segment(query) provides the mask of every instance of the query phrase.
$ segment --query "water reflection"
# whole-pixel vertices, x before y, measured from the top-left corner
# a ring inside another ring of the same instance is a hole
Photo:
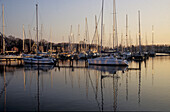
[[[89,68],[92,69],[100,71],[106,73],[104,72],[109,72],[109,74],[116,74],[117,71],[122,71],[122,72],[126,71],[128,67],[126,66],[101,66],[89,65]]]
[[[98,70],[100,74],[99,73],[100,77],[98,77],[100,81],[101,93],[101,106],[100,108],[99,103],[98,99],[99,99],[97,94],[99,93],[97,93],[98,89],[98,79],[96,82],[97,86],[96,84],[96,89],[95,98],[98,103],[97,103],[99,107],[99,110],[102,111],[104,110],[104,104],[105,106],[104,99],[104,92],[105,92],[103,88],[106,88],[104,87],[104,83],[103,83],[105,78],[111,78],[112,80],[113,91],[110,93],[114,93],[112,94],[113,96],[113,110],[116,111],[117,109],[117,105],[118,89],[118,80],[120,77],[118,71],[121,71],[123,74],[127,69],[127,67],[118,66],[114,67],[116,66],[89,66],[90,69],[95,69],[97,73]],[[128,95],[128,89],[126,89],[127,90],[126,92],[127,97]],[[92,83],[91,77],[90,79],[90,75],[89,73],[89,78]],[[92,85],[93,89],[95,88]],[[126,82],[128,80],[127,78]]]
[[[43,64],[37,65],[29,64],[25,64],[24,66],[25,70],[39,70],[46,71],[46,72],[53,69],[54,67],[54,65],[49,65]]]
[[[89,98],[89,92],[92,90],[88,90],[92,88],[94,94],[94,98],[97,103],[98,107],[99,110],[102,111],[106,109],[104,108],[107,104],[105,102],[105,97],[109,97],[107,96],[105,96],[105,91],[107,94],[107,89],[106,89],[108,85],[107,80],[109,77],[109,80],[112,79],[112,92],[111,91],[110,96],[112,93],[113,102],[113,110],[116,111],[118,106],[117,107],[118,97],[118,87],[119,89],[118,83],[120,76],[119,77],[119,72],[123,73],[122,74],[126,73],[126,100],[128,100],[128,76],[127,67],[123,67],[101,66],[89,66],[88,68],[84,68],[85,81],[86,97],[88,100]],[[30,85],[32,82],[32,77],[35,77],[31,75],[31,74],[36,71],[37,76],[36,74],[37,80],[36,78],[37,85],[36,83],[37,93],[36,97],[37,103],[37,111],[40,111],[40,102],[41,104],[40,97],[40,92],[44,92],[42,91],[40,91],[39,84],[40,86],[39,79],[41,74],[42,80],[41,79],[42,85],[42,89],[43,87],[43,73],[46,72],[49,74],[51,81],[50,80],[52,89],[53,87],[53,79],[54,79],[52,71],[54,68],[54,66],[48,65],[28,65],[30,64],[23,66],[23,77],[24,87],[24,91],[27,91],[26,88],[28,74],[27,71],[31,72],[30,77]],[[73,90],[74,87],[73,83],[74,85],[75,76],[74,78],[75,72],[70,69],[70,68],[67,70],[66,68],[62,68],[64,69],[65,83],[66,84],[68,84],[67,78],[67,74],[68,75],[71,81],[71,86]],[[6,66],[4,66],[4,90],[5,94],[4,99],[4,111],[6,108],[6,75],[5,77],[6,69],[5,71]],[[82,77],[79,69],[78,76],[78,86],[80,89],[81,79]],[[92,71],[90,70],[94,70],[95,71],[93,75]],[[101,90],[99,94],[99,89]],[[94,75],[95,75],[95,80],[94,79]],[[60,72],[60,68],[59,71],[57,72]],[[94,81],[95,81],[95,83],[94,85]],[[9,68],[11,67],[6,67]],[[106,79],[106,83],[105,81]]]
[[[4,111],[6,111],[6,87],[7,85],[6,80],[5,67],[4,68],[4,90],[3,90],[5,95],[4,96]]]
[[[141,70],[139,70],[139,83],[138,96],[138,102],[140,105],[141,99]],[[139,64],[140,64],[140,63],[139,62]]]
[[[154,83],[154,59],[153,58],[155,57],[152,57],[152,87]]]
[[[0,74],[0,111],[21,110],[39,111],[56,110],[69,110],[73,111],[78,110],[88,110],[107,111],[142,110],[151,110],[155,107],[154,109],[160,111],[159,107],[164,107],[165,110],[169,110],[168,105],[170,95],[168,95],[170,89],[168,85],[168,80],[170,77],[167,73],[163,71],[159,72],[154,70],[158,70],[158,67],[163,67],[159,63],[164,63],[168,65],[170,61],[169,58],[164,59],[154,58],[150,58],[149,60],[141,62],[131,62],[128,68],[126,67],[97,66],[81,67],[75,67],[73,72],[73,68],[67,67],[63,68],[63,67],[60,68],[49,65],[34,66],[32,65],[26,65],[22,67],[0,66],[1,71]],[[76,66],[82,66],[85,62],[78,62]],[[161,73],[165,73],[161,75],[166,76],[165,80],[161,80],[164,78],[158,74]],[[129,69],[130,68],[141,68],[135,70]],[[159,82],[166,82],[167,85]],[[67,65],[67,62],[63,62],[63,64]],[[162,97],[166,94],[166,98]],[[157,92],[162,89],[162,92]],[[161,96],[162,99],[158,98]],[[158,101],[159,103],[155,102]]]

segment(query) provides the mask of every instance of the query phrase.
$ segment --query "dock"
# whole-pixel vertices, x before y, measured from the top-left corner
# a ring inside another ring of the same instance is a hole
[[[24,66],[23,59],[21,56],[0,56],[0,60],[2,61],[6,61],[6,65],[10,66],[11,67],[15,67],[13,66],[18,67],[23,67]],[[84,67],[83,65],[79,66],[77,63],[75,66],[74,62],[78,63],[79,60],[69,59],[68,65],[60,65],[60,62],[64,62],[62,61],[64,60],[56,59],[56,64],[55,62],[54,67],[63,68],[68,68],[77,69],[81,69],[88,68],[88,65],[87,60],[84,60]],[[125,69],[129,71],[130,70],[141,70],[140,65],[139,68],[129,68]],[[18,65],[11,65],[11,61],[17,61]]]

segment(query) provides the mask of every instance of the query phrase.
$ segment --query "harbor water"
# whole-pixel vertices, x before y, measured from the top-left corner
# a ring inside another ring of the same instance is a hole
[[[170,111],[169,104],[170,106],[170,56],[158,56],[141,62],[141,63],[133,61],[129,62],[129,67],[93,66],[84,67],[86,62],[82,61],[74,62],[74,67],[68,67],[70,62],[66,61],[60,62],[60,67],[55,67],[52,65],[43,65],[37,66],[29,65],[19,66],[15,66],[15,62],[10,66],[6,66],[5,63],[0,62],[0,111],[25,111],[23,110],[32,111]]]

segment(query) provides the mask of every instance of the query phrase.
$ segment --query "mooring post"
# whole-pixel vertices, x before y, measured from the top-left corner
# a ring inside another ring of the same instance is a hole
[[[11,65],[11,59],[9,59],[9,65]]]
[[[71,67],[73,67],[73,59],[71,59]]]
[[[20,63],[22,66],[22,59],[21,61],[20,59],[21,63]]]
[[[76,65],[78,65],[78,59],[76,59]]]
[[[74,59],[70,58],[70,67],[73,67],[73,60]]]
[[[86,58],[85,62],[85,66],[87,69],[88,65],[88,62]]]
[[[141,70],[141,61],[139,61],[139,70]]]
[[[56,66],[60,67],[59,66],[59,60],[57,58],[56,62]]]
[[[6,66],[8,63],[8,61],[6,57]]]
[[[19,66],[19,59],[17,61]]]

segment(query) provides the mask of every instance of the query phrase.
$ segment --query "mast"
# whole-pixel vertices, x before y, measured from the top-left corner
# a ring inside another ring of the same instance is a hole
[[[115,1],[113,0],[113,50],[114,48],[114,44],[115,42],[114,43],[115,39],[115,6],[114,8],[115,4]]]
[[[63,37],[63,51],[65,51],[65,46],[64,39],[64,35]]]
[[[24,34],[24,23],[23,26],[23,53],[24,51],[24,44],[25,46],[24,39],[25,35]]]
[[[78,35],[77,41],[79,44],[80,36],[80,25],[78,23],[78,33],[77,37]]]
[[[117,30],[117,25],[116,12],[116,4],[115,0],[113,0],[113,50],[114,48],[114,39],[116,42],[116,48],[117,46],[116,51],[118,51],[118,43]]]
[[[3,21],[2,19],[3,25],[3,30],[2,33],[3,31],[2,37],[3,35],[3,54],[5,54],[5,39],[4,26],[4,5],[2,5],[2,11]]]
[[[102,10],[101,23],[101,54],[102,52],[102,42],[103,30],[103,10],[104,4],[104,0],[102,0]]]
[[[148,46],[147,39],[147,33],[145,33],[146,43],[145,51],[147,52],[147,44]]]
[[[106,43],[105,40],[105,24],[103,24],[103,36],[102,36],[104,41],[103,43],[103,47]]]
[[[88,28],[87,17],[85,18],[86,24],[85,29],[85,33],[86,37],[85,35],[86,41],[86,51],[90,49],[88,49],[89,47],[88,43],[89,44],[90,44],[89,41],[89,35]]]
[[[36,4],[36,30],[37,42],[36,54],[38,55],[38,4]]]
[[[42,34],[43,30],[43,24],[41,24],[41,45],[42,47],[42,42],[43,32]]]
[[[85,19],[86,24],[85,29],[85,49],[87,52],[87,16]]]
[[[80,37],[80,25],[78,23],[78,31],[77,40],[78,48],[78,52],[81,50],[79,41],[81,40]]]
[[[96,29],[96,34],[95,34],[97,38],[97,44],[96,42],[97,45],[97,49],[99,54],[99,38],[98,31],[98,27],[97,16],[95,14],[95,19],[96,27],[95,31]]]
[[[121,50],[123,53],[123,33],[121,33]]]
[[[133,44],[132,40],[133,41],[131,37],[131,32],[129,30],[129,49],[131,53],[132,51],[132,42]]]
[[[154,26],[152,24],[152,53],[154,50],[153,46],[154,42]]]
[[[72,24],[71,26],[69,39],[69,41],[70,47],[69,45],[70,49],[69,49],[71,52],[72,48],[72,42],[71,44],[72,40],[72,35],[73,37],[72,28]]]
[[[32,38],[30,29],[30,25],[28,26],[29,28],[29,36],[30,40],[29,38],[30,49],[30,53],[31,51],[31,42]]]
[[[141,35],[140,22],[140,11],[138,11],[139,21],[139,52],[141,53],[142,52],[141,45]]]
[[[136,53],[138,49],[138,39],[137,36],[138,38],[137,34],[136,32]]]
[[[127,49],[126,52],[128,49],[128,45],[129,47],[128,42],[128,15],[126,13],[126,45]]]
[[[50,27],[50,42],[51,40],[50,47],[50,54],[52,54],[52,32]]]

